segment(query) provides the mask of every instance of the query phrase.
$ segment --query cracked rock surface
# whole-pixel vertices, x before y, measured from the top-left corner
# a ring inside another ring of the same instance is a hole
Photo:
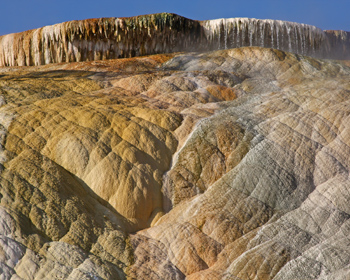
[[[350,68],[345,63],[317,59],[268,48],[247,47],[204,53],[180,53],[114,60],[52,64],[43,66],[0,68],[0,279],[332,279],[345,279],[350,276],[350,209],[349,205],[350,103]]]

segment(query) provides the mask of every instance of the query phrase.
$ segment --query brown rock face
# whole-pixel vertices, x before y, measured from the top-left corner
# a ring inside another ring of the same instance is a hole
[[[349,46],[350,44],[350,32],[348,32],[340,30],[325,30],[326,34],[328,38],[329,43],[333,53],[333,58],[338,59],[345,59],[349,60],[350,58]]]
[[[350,69],[345,63],[321,60],[277,50],[257,47],[247,47],[204,53],[187,53],[112,60],[52,64],[43,66],[0,68],[0,270],[2,279],[291,279],[346,279],[350,276],[349,209],[349,155]]]
[[[102,18],[67,22],[19,33],[0,36],[0,66],[22,66],[43,65],[53,63],[89,61],[131,57],[154,54],[190,51],[208,51],[249,46],[257,46],[277,49],[314,57],[340,59],[350,59],[350,48],[349,33],[344,31],[323,31],[317,27],[304,24],[275,20],[265,20],[242,18],[236,18],[199,21],[192,20],[173,14],[163,13],[126,18]]]

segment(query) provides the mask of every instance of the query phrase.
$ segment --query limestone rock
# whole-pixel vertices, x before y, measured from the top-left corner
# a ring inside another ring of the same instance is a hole
[[[0,270],[2,279],[319,279],[346,279],[349,274],[350,247],[349,238],[349,154],[350,68],[343,62],[317,59],[273,49],[254,47],[246,47],[205,53],[185,53],[112,60],[66,63],[27,67],[0,68]]]
[[[349,32],[343,31],[323,31],[317,27],[304,24],[275,20],[266,20],[242,18],[235,18],[200,21],[192,20],[173,14],[163,13],[126,18],[104,18],[65,22],[19,33],[0,36],[0,66],[20,66],[43,65],[53,63],[101,60],[139,56],[154,54],[187,51],[207,51],[248,46],[258,46],[283,50],[309,56],[338,59],[350,59],[350,40]]]
[[[198,123],[175,158],[171,170],[165,175],[164,192],[171,206],[176,205],[170,212],[159,220],[155,226],[137,234],[150,236],[167,246],[169,236],[181,236],[180,228],[190,223],[207,236],[224,245],[215,264],[192,273],[187,272],[191,265],[191,258],[182,253],[174,262],[186,259],[187,267],[180,269],[190,279],[312,279],[332,277],[342,277],[347,274],[347,257],[349,250],[346,239],[340,236],[347,236],[341,229],[348,217],[344,208],[340,210],[337,205],[342,203],[340,198],[346,187],[346,159],[341,155],[346,149],[346,144],[341,144],[336,140],[346,127],[337,111],[343,116],[349,96],[348,69],[340,64],[326,62],[272,50],[248,48],[196,56],[178,56],[166,64],[174,69],[190,71],[224,69],[228,72],[234,71],[247,78],[233,88],[243,95],[236,100],[223,104],[224,109]],[[167,252],[181,252],[181,242],[175,242]],[[327,190],[332,186],[325,199],[322,185],[330,180]],[[170,234],[164,229],[178,225]],[[226,58],[219,67],[217,62],[222,57]],[[343,148],[334,148],[340,144]]]

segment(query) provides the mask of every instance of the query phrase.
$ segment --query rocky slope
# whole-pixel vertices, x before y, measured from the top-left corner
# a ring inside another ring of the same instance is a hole
[[[349,204],[349,159],[350,69],[345,63],[317,59],[269,48],[245,47],[204,53],[179,53],[113,60],[52,64],[40,66],[0,68],[0,273],[2,279],[331,279],[346,279],[350,277]]]
[[[42,65],[52,63],[88,61],[104,59],[108,59],[184,51],[206,51],[246,46],[254,46],[269,47],[315,57],[339,59],[350,59],[350,33],[343,31],[323,31],[314,26],[276,20],[263,20],[243,18],[237,18],[200,21],[191,20],[174,14],[163,13],[127,18],[106,18],[72,21],[14,34],[0,36],[0,66],[17,66]]]

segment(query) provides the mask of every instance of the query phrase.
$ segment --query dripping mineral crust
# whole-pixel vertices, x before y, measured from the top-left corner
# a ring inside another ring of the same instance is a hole
[[[349,58],[350,37],[349,32],[341,31],[324,31],[314,26],[276,20],[265,20],[242,18],[221,19],[202,21],[191,20],[174,14],[163,13],[127,18],[105,18],[66,22],[20,33],[5,35],[0,37],[0,66],[20,66],[43,65],[53,63],[88,61],[130,57],[162,53],[168,53],[184,51],[207,51],[248,46],[256,46],[279,49],[305,55],[324,58],[343,59]]]

